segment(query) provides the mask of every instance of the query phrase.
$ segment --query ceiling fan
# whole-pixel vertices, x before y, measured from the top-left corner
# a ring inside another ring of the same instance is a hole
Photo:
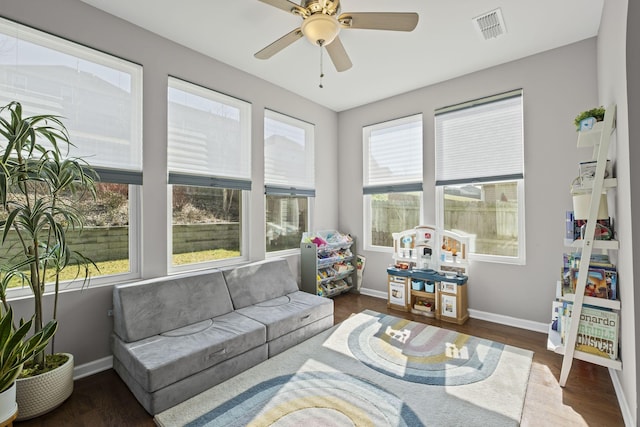
[[[291,44],[304,36],[313,44],[321,48],[325,47],[338,73],[352,68],[352,63],[338,35],[341,29],[366,29],[400,31],[412,31],[418,23],[418,13],[388,13],[380,12],[340,13],[340,0],[302,0],[301,6],[288,0],[260,0],[262,2],[299,16],[303,19],[301,26],[293,30],[256,53],[254,56],[259,59],[268,59]]]

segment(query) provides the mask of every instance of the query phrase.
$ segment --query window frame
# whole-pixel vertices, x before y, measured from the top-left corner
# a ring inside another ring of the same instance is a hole
[[[230,107],[238,109],[240,116],[239,120],[240,136],[246,138],[241,141],[242,147],[247,151],[241,153],[247,156],[247,163],[238,168],[236,176],[212,171],[204,176],[202,170],[188,170],[179,165],[173,168],[170,164],[169,146],[170,142],[169,129],[170,123],[167,117],[167,245],[167,274],[174,274],[228,266],[248,261],[250,257],[250,244],[249,240],[250,230],[250,219],[251,167],[251,138],[252,108],[249,102],[220,92],[173,76],[168,76],[167,83],[167,116],[169,115],[169,93],[171,89],[182,91],[190,95],[195,96]],[[173,265],[173,185],[191,186],[241,190],[240,211],[239,219],[240,223],[240,256],[194,263],[177,265]]]
[[[141,201],[143,168],[142,170],[143,93],[143,71],[141,65],[119,57],[5,18],[0,17],[0,30],[9,37],[22,41],[92,64],[109,68],[131,76],[131,103],[136,114],[130,124],[137,127],[131,131],[133,136],[132,143],[139,144],[128,148],[134,159],[123,169],[113,168],[113,162],[102,165],[100,160],[93,162],[91,156],[71,152],[68,157],[81,156],[100,176],[98,182],[128,184],[129,221],[128,230],[129,272],[91,276],[89,286],[82,278],[61,282],[60,291],[80,290],[87,286],[95,287],[108,286],[141,278]],[[32,296],[31,290],[27,286],[7,289],[9,300]],[[54,283],[46,283],[45,294],[54,292]],[[74,128],[69,129],[71,141],[74,142]],[[68,86],[60,86],[60,91],[68,91]],[[60,113],[64,120],[65,112]],[[17,86],[25,86],[23,82]]]
[[[280,183],[270,183],[267,174],[267,168],[265,167],[264,185],[265,205],[264,219],[265,233],[265,257],[269,258],[282,256],[300,254],[300,247],[284,249],[275,251],[268,251],[266,244],[266,209],[267,199],[270,195],[277,196],[307,197],[307,229],[301,231],[310,232],[313,228],[313,214],[315,203],[315,173],[316,169],[315,164],[315,125],[300,119],[266,108],[264,110],[263,126],[266,130],[266,119],[278,121],[284,124],[302,129],[305,134],[304,148],[305,152],[305,157],[311,155],[311,160],[305,158],[305,165],[311,164],[313,168],[311,181],[314,181],[309,187],[310,182],[304,182],[301,186],[299,182],[288,183],[290,184],[287,188]],[[267,156],[265,152],[264,158],[265,164],[267,161]],[[266,150],[266,141],[262,150]]]
[[[362,131],[363,151],[363,173],[362,177],[363,183],[363,250],[367,251],[389,253],[393,253],[393,246],[388,246],[374,245],[372,241],[372,221],[371,196],[375,194],[407,193],[414,192],[420,192],[420,208],[419,219],[420,223],[424,223],[424,192],[423,188],[424,172],[424,118],[422,113],[418,113],[411,115],[389,120],[371,125],[364,126]],[[421,171],[419,180],[415,176],[415,179],[405,179],[387,180],[383,183],[369,184],[369,163],[370,143],[371,133],[383,129],[388,129],[414,122],[420,122],[421,133],[420,138],[420,167]]]
[[[472,108],[507,99],[517,96],[521,98],[522,118],[522,172],[521,176],[512,176],[496,177],[496,179],[486,178],[475,179],[471,177],[464,181],[440,184],[436,182],[435,193],[436,223],[437,227],[444,229],[444,188],[448,185],[458,185],[466,182],[484,185],[489,184],[515,182],[517,186],[518,210],[518,256],[513,257],[509,256],[470,252],[469,259],[473,261],[516,265],[526,265],[525,206],[524,143],[524,94],[522,88],[502,94],[498,94],[452,106],[436,110],[436,114],[444,112],[456,111],[467,108]],[[436,157],[438,148],[437,123],[437,117],[434,117],[434,134]]]

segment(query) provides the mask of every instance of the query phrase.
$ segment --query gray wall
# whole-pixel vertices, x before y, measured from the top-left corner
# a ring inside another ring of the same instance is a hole
[[[623,370],[616,374],[624,393],[623,413],[634,418],[633,425],[637,416],[637,394],[636,345],[629,345],[635,341],[635,315],[634,293],[634,247],[640,241],[633,239],[632,188],[634,164],[631,154],[634,146],[629,143],[631,130],[628,112],[627,77],[635,76],[626,67],[627,45],[637,47],[637,36],[635,45],[627,35],[627,0],[605,1],[598,38],[598,53],[597,62],[599,105],[617,104],[617,127],[609,156],[613,162],[615,173],[618,179],[618,188],[611,192],[609,198],[615,200],[612,215],[616,219],[617,237],[620,243],[620,249],[617,253],[617,264],[620,280],[621,315],[620,336]],[[629,25],[629,30],[633,29],[634,25]]]
[[[42,1],[38,0],[0,0],[0,16],[7,18],[143,65],[144,70],[143,103],[143,153],[144,173],[142,225],[142,277],[149,278],[165,275],[168,270],[167,244],[168,240],[166,171],[167,87],[167,76],[171,75],[250,102],[252,106],[252,173],[253,185],[250,197],[250,259],[255,260],[265,258],[263,172],[263,109],[267,108],[316,124],[315,145],[316,164],[333,165],[337,156],[337,114],[288,91],[157,36],[77,0]],[[108,340],[112,325],[106,311],[111,307],[111,286],[87,288],[82,292],[68,292],[62,296],[60,311],[60,326],[56,341],[56,350],[75,353],[76,364],[84,364],[110,355]],[[313,214],[315,229],[337,229],[337,195],[338,183],[336,174],[330,171],[319,174]],[[30,298],[14,302],[18,316],[29,316],[32,310]],[[289,260],[292,271],[299,272],[299,256],[292,256]]]
[[[640,42],[640,28],[637,24],[640,20],[640,3],[636,1],[623,1],[626,6],[628,2],[626,36],[626,63],[629,141],[628,139],[629,160],[630,164],[636,166],[629,169],[630,211],[630,217],[636,219],[636,226],[630,230],[631,250],[636,256],[631,255],[629,260],[633,273],[640,272],[640,243],[640,227],[637,222],[640,215],[640,170],[637,166],[640,162],[640,97],[640,50],[637,46]],[[640,340],[636,339],[640,327],[640,318],[634,308],[640,306],[640,293],[633,290],[633,300],[629,301],[630,307],[626,306],[633,315],[623,315],[623,327],[629,330],[625,347],[629,347],[629,359],[624,359],[623,372],[618,374],[623,385],[627,402],[630,406],[633,419],[633,425],[637,425],[639,417],[640,397],[637,389],[640,376],[640,369],[638,357],[640,353]],[[626,349],[623,358],[627,354]]]
[[[515,61],[344,112],[339,114],[339,141],[345,152],[339,161],[341,187],[339,218],[340,229],[359,236],[363,234],[362,171],[362,159],[362,126],[416,113],[424,113],[424,207],[426,224],[435,224],[434,155],[434,109],[518,88],[524,89],[526,266],[480,262],[473,262],[470,267],[469,292],[469,307],[474,310],[538,322],[548,322],[562,263],[565,210],[571,210],[570,183],[576,175],[579,161],[590,158],[591,151],[582,152],[576,149],[576,133],[572,122],[577,113],[597,105],[596,57],[596,39],[591,39]],[[391,253],[359,251],[368,257],[364,275],[364,287],[379,293],[386,293],[386,267],[391,263]]]

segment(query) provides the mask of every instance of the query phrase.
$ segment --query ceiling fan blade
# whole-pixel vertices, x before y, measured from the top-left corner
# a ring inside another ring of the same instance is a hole
[[[344,13],[339,16],[338,20],[341,24],[343,28],[383,30],[400,31],[412,31],[417,25],[419,17],[417,13],[402,13],[366,12],[361,13]]]
[[[299,5],[288,0],[258,0],[267,4],[285,11],[288,12],[301,15],[306,15],[306,10]]]
[[[352,67],[352,63],[339,37],[336,37],[331,43],[326,46],[326,49],[335,67],[338,72],[346,71]]]
[[[301,38],[303,35],[300,29],[301,28],[297,28],[280,38],[253,55],[258,59],[268,59],[294,42]]]

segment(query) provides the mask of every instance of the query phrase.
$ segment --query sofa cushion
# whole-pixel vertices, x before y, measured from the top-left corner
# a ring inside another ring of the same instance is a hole
[[[122,341],[116,335],[112,339],[112,347],[114,355],[141,387],[148,392],[155,391],[259,346],[264,345],[266,338],[265,325],[245,316],[232,312],[212,319],[211,325],[195,333],[188,333],[193,330],[192,325],[172,331],[168,334],[152,336],[136,342],[128,343]]]
[[[266,325],[267,342],[271,341],[279,337],[284,335],[329,316],[333,317],[333,300],[321,297],[301,291],[296,291],[283,296],[279,297],[236,310],[237,312]]]
[[[253,263],[224,271],[224,275],[229,291],[234,308],[239,309],[289,294],[298,291],[298,286],[286,260],[281,258],[277,258]]]
[[[172,278],[163,277],[135,283],[115,286],[113,291],[114,331],[124,342],[132,342],[219,316],[234,310],[222,272],[215,271],[208,273],[198,273]]]
[[[114,358],[113,365],[114,369],[126,384],[139,402],[150,414],[154,415],[178,404],[254,366],[267,359],[267,344],[263,344],[242,354],[224,361],[214,366],[169,385],[153,392],[146,391],[140,385],[120,362]]]
[[[312,323],[298,329],[268,342],[268,357],[270,358],[310,338],[327,329],[331,328],[334,324],[334,319],[333,315],[331,315]]]

